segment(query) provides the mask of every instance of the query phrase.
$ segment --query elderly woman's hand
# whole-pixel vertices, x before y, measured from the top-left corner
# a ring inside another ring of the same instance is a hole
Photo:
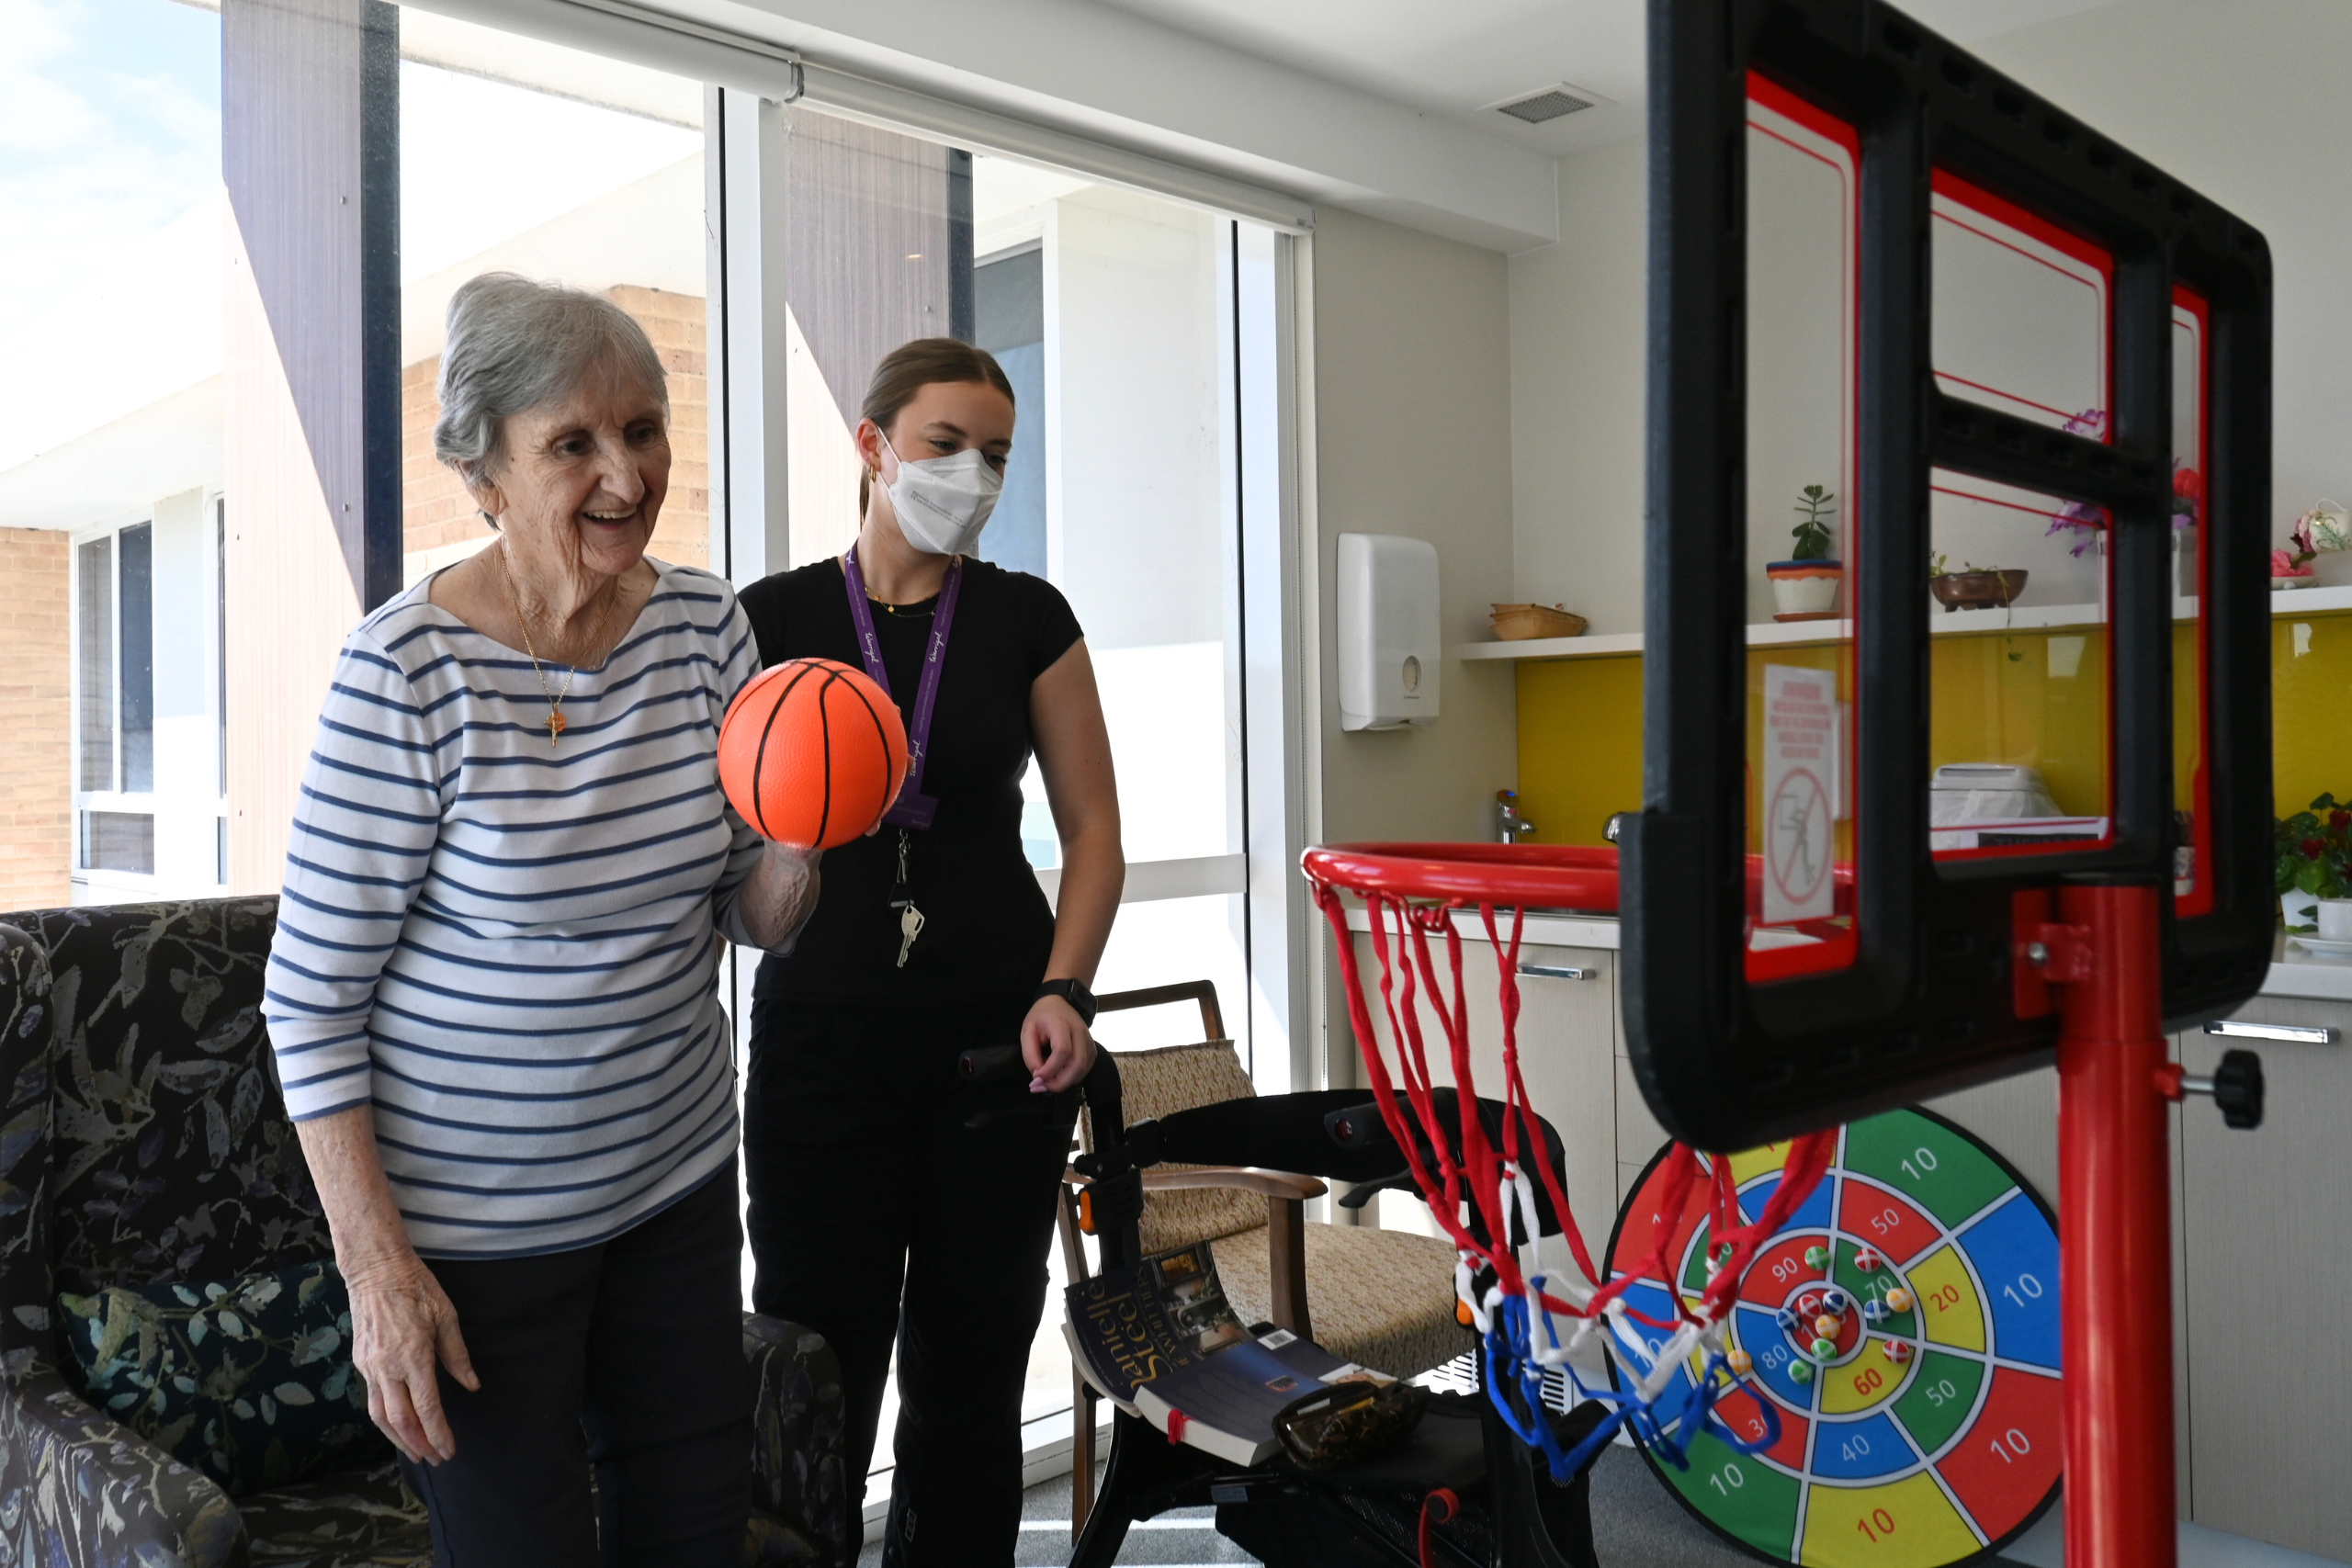
[[[455,1309],[433,1274],[413,1250],[403,1246],[377,1260],[353,1264],[345,1270],[351,1303],[354,1364],[367,1383],[370,1418],[411,1461],[437,1464],[455,1458],[456,1443],[443,1409],[436,1379],[436,1362],[471,1392],[481,1386],[459,1331]]]
[[[296,1130],[318,1189],[351,1303],[353,1360],[368,1388],[370,1417],[411,1461],[436,1464],[454,1457],[456,1443],[442,1407],[435,1372],[435,1360],[469,1391],[479,1389],[452,1303],[413,1247],[384,1174],[373,1131],[372,1106],[362,1105],[296,1122]]]
[[[738,910],[744,933],[756,947],[770,951],[783,947],[812,913],[820,892],[822,852],[769,840],[739,894]]]

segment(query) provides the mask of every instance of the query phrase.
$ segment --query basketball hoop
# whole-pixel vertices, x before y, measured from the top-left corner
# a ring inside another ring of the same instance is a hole
[[[1675,1322],[1635,1314],[1622,1298],[1649,1260],[1604,1283],[1578,1228],[1528,1096],[1517,1053],[1518,956],[1529,908],[1615,913],[1617,855],[1611,849],[1459,843],[1370,843],[1308,850],[1302,865],[1336,938],[1351,1021],[1379,1110],[1432,1214],[1457,1248],[1456,1295],[1483,1339],[1486,1389],[1507,1425],[1544,1457],[1555,1480],[1565,1483],[1585,1469],[1623,1426],[1679,1469],[1696,1435],[1706,1430],[1743,1454],[1766,1450],[1780,1439],[1778,1418],[1762,1400],[1768,1430],[1751,1441],[1713,1416],[1716,1400],[1753,1375],[1730,1359],[1725,1328],[1743,1267],[1818,1185],[1835,1145],[1835,1131],[1803,1137],[1789,1151],[1785,1177],[1756,1223],[1745,1225],[1723,1161],[1714,1162],[1709,1282],[1695,1300],[1677,1295]],[[1499,1148],[1470,1105],[1476,1105],[1458,909],[1475,907],[1496,955],[1505,1080]],[[1543,1396],[1544,1374],[1555,1368],[1579,1396],[1611,1407],[1610,1416],[1572,1448],[1563,1447]],[[1693,1151],[1679,1144],[1668,1159],[1652,1246],[1658,1267],[1702,1171]],[[1363,899],[1396,1068],[1392,1073],[1363,982],[1343,893]],[[1635,1374],[1625,1391],[1587,1388],[1569,1361],[1570,1354],[1597,1337]],[[1456,1126],[1445,1126],[1428,1061],[1421,1010],[1433,1013],[1453,1073]],[[1538,1184],[1581,1275],[1544,1263]],[[1657,1401],[1686,1362],[1694,1371],[1679,1410],[1659,1412]],[[1448,970],[1442,980],[1429,939],[1442,932]],[[1507,941],[1497,919],[1499,908],[1510,911]],[[1643,1335],[1640,1325],[1668,1333],[1662,1341]]]

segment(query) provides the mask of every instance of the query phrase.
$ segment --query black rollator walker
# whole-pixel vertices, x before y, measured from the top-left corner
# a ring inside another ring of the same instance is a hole
[[[1274,1568],[1595,1568],[1586,1473],[1563,1485],[1553,1482],[1532,1449],[1515,1438],[1483,1389],[1471,1394],[1430,1390],[1424,1416],[1409,1439],[1367,1461],[1311,1471],[1281,1455],[1260,1466],[1238,1467],[1198,1449],[1172,1441],[1147,1422],[1115,1408],[1107,1472],[1071,1560],[1071,1568],[1110,1568],[1132,1524],[1178,1508],[1215,1506],[1217,1532]],[[1115,1055],[1104,1050],[1082,1085],[1096,1146],[1074,1164],[1090,1179],[1092,1223],[1105,1272],[1138,1262],[1143,1169],[1163,1163],[1267,1167],[1358,1185],[1342,1201],[1355,1207],[1384,1188],[1414,1191],[1404,1154],[1391,1138],[1367,1090],[1334,1089],[1230,1100],[1125,1126]],[[966,1053],[962,1068],[975,1081],[1023,1074],[1015,1047]],[[1588,1402],[1568,1414],[1541,1413],[1571,1447],[1601,1421],[1602,1406]],[[1459,1131],[1459,1107],[1452,1090],[1436,1090],[1442,1121]],[[1501,1125],[1500,1101],[1476,1101],[1491,1135]],[[1559,1228],[1548,1203],[1539,1201],[1539,1225],[1547,1235]],[[1544,1123],[1548,1158],[1561,1161],[1559,1138]]]

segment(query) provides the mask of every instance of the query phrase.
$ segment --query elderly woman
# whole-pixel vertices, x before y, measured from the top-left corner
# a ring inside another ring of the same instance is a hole
[[[451,301],[435,444],[499,535],[490,548],[419,583],[370,615],[345,642],[301,793],[267,980],[267,1018],[286,1099],[319,1186],[352,1304],[354,1353],[376,1421],[401,1450],[443,1564],[585,1564],[608,1563],[739,1564],[747,1529],[751,1436],[741,1344],[736,1103],[729,1032],[714,985],[721,937],[759,949],[782,946],[816,899],[814,864],[757,839],[727,806],[716,780],[716,738],[728,704],[757,666],[751,631],[725,581],[646,557],[670,470],[665,378],[643,331],[606,299],[496,273],[469,281]]]

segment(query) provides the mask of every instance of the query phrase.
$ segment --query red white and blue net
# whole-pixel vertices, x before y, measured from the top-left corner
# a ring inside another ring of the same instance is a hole
[[[1538,1451],[1561,1483],[1584,1471],[1623,1427],[1667,1462],[1685,1468],[1690,1445],[1705,1431],[1743,1454],[1770,1450],[1781,1436],[1770,1401],[1758,1399],[1767,1430],[1748,1438],[1715,1416],[1717,1401],[1754,1375],[1728,1336],[1738,1280],[1748,1263],[1818,1186],[1836,1149],[1835,1131],[1801,1137],[1789,1148],[1784,1177],[1754,1223],[1744,1223],[1726,1160],[1705,1171],[1693,1150],[1678,1145],[1668,1160],[1649,1255],[1605,1284],[1574,1218],[1561,1170],[1527,1092],[1519,1054],[1519,962],[1526,906],[1614,910],[1616,900],[1614,852],[1452,844],[1347,846],[1308,852],[1304,866],[1336,939],[1351,1020],[1374,1101],[1431,1213],[1457,1250],[1456,1291],[1464,1314],[1480,1335],[1481,1383],[1510,1429]],[[1462,1111],[1477,1101],[1458,908],[1476,908],[1497,968],[1501,1025],[1500,1117]],[[1712,1183],[1707,1282],[1696,1296],[1675,1292],[1676,1319],[1664,1322],[1631,1306],[1624,1293],[1639,1276],[1670,1278],[1665,1253],[1701,1179]],[[1547,1372],[1608,1415],[1579,1440],[1565,1443],[1544,1393]],[[1377,972],[1378,1020],[1363,978],[1343,891],[1362,897]],[[1630,1375],[1622,1389],[1587,1385],[1571,1359],[1598,1340]],[[1430,1046],[1442,1051],[1451,1085],[1431,1075]]]

